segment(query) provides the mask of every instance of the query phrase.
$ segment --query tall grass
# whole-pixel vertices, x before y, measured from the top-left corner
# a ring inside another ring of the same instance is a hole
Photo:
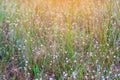
[[[3,80],[52,80],[50,79],[57,80],[106,80],[104,79],[111,80],[115,79],[118,80],[120,79],[120,0],[62,0],[36,0],[34,1],[30,0],[0,0],[0,79]]]

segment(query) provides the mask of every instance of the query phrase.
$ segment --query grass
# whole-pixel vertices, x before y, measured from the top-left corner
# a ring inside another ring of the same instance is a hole
[[[78,0],[52,0],[48,1],[38,0],[33,1],[31,0],[10,0],[12,1],[4,0],[0,0],[0,80],[58,80],[111,80],[115,79],[116,80],[120,80],[120,4],[120,0],[104,0],[99,1],[93,0],[84,0],[86,1]]]

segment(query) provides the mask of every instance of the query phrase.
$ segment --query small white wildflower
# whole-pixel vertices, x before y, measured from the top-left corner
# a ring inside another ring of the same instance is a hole
[[[94,76],[97,77],[97,75]]]
[[[94,73],[95,73],[95,70],[91,71]]]
[[[92,54],[94,53],[90,52],[90,56],[94,55]]]
[[[106,72],[106,70],[102,71],[105,72]]]
[[[92,79],[94,79],[94,76],[91,76]]]
[[[14,57],[11,58],[14,59]]]
[[[23,55],[23,58],[25,58],[25,55]]]
[[[70,62],[69,61],[69,59],[67,58],[65,58],[66,63]]]
[[[96,41],[96,44],[98,44],[98,41]]]
[[[96,60],[96,63],[98,63],[98,60]]]
[[[118,77],[120,77],[120,73],[119,72]]]
[[[49,80],[54,80],[54,78],[49,78]]]
[[[119,70],[120,69],[116,69],[117,73]]]
[[[101,72],[98,73],[101,74]]]
[[[110,70],[109,74],[113,73],[111,72]]]
[[[74,63],[77,63],[77,60],[74,60]]]
[[[28,64],[28,61],[26,59],[25,63]]]
[[[25,66],[24,68],[25,72],[27,69]]]
[[[109,77],[110,76],[105,77],[108,79]]]
[[[106,57],[109,58],[109,56]]]
[[[82,43],[85,44],[85,42]]]
[[[76,78],[77,74],[77,72],[75,70],[72,74],[74,79]]]
[[[25,50],[25,46],[23,46],[23,50]]]
[[[117,77],[117,74],[115,74],[115,77]]]
[[[30,77],[30,73],[29,72],[27,73],[28,77]]]
[[[116,50],[119,50],[119,47],[117,47]]]
[[[48,76],[48,74],[45,74],[45,76]]]
[[[50,63],[50,67],[52,64],[53,63]]]
[[[67,77],[68,74],[65,72],[63,72],[63,76],[66,77]]]
[[[113,57],[116,58],[116,56]]]
[[[29,64],[25,64],[26,68],[28,65]]]
[[[85,75],[85,79],[88,79],[87,75],[86,77]]]
[[[18,48],[19,52],[21,49],[22,48]]]
[[[99,65],[98,64],[97,70],[100,71],[101,66]]]
[[[109,46],[108,42],[107,45],[108,46]]]
[[[105,80],[105,78],[106,77],[102,76],[102,80]]]
[[[65,54],[67,54],[67,51],[65,51]]]
[[[26,43],[27,41],[25,38],[24,42]]]

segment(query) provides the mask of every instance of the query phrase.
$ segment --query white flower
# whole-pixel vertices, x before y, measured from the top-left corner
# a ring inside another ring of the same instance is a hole
[[[37,77],[35,80],[42,80],[42,78],[38,79]]]
[[[54,78],[49,78],[49,80],[54,80]]]
[[[109,56],[106,57],[109,58]]]
[[[94,79],[94,76],[91,76],[92,79]]]
[[[67,77],[68,74],[65,72],[63,72],[63,76],[66,77]]]
[[[119,72],[118,77],[120,77],[120,73]]]
[[[102,80],[105,80],[105,78],[106,77],[102,76]]]
[[[90,52],[90,56],[93,56],[93,54],[94,53]]]
[[[27,65],[28,63],[27,59],[26,61],[25,61]]]
[[[76,77],[78,73],[75,71],[72,73],[74,79],[76,79]]]
[[[88,79],[87,75],[86,77],[85,75],[85,79]]]
[[[116,56],[113,57],[116,58]]]
[[[110,76],[105,77],[108,79],[109,77]]]
[[[74,60],[74,63],[77,63],[77,60]]]

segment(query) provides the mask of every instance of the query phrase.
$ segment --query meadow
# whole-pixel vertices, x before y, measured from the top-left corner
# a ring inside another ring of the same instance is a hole
[[[120,80],[120,0],[0,0],[0,80]]]

